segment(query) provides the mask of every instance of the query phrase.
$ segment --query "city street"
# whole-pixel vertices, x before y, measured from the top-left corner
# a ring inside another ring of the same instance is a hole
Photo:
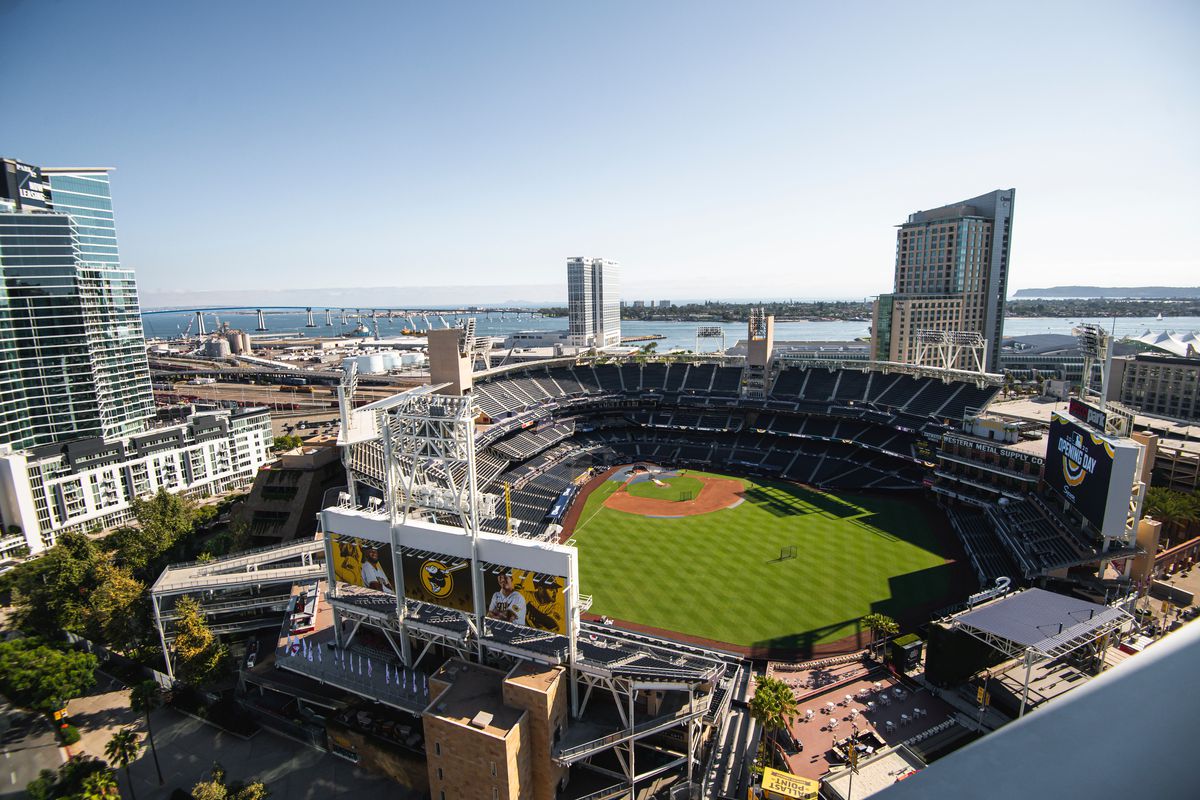
[[[152,717],[159,758],[165,782],[160,788],[148,743],[131,769],[138,800],[166,800],[177,787],[188,790],[197,782],[206,778],[215,760],[225,768],[229,781],[263,780],[273,797],[303,800],[354,796],[363,800],[386,797],[403,799],[403,790],[392,780],[369,773],[342,759],[263,730],[247,741],[171,709],[158,709]],[[98,684],[90,695],[71,701],[69,708],[72,723],[78,726],[83,737],[71,752],[83,752],[103,758],[105,745],[114,731],[132,724],[145,739],[144,720],[128,710],[128,691],[98,672]],[[123,793],[128,791],[124,770],[117,775]]]
[[[7,707],[0,715],[0,752],[4,753],[0,767],[0,798],[16,798],[24,795],[25,786],[39,775],[42,769],[56,770],[63,760],[63,756],[50,723],[40,714],[25,712]]]

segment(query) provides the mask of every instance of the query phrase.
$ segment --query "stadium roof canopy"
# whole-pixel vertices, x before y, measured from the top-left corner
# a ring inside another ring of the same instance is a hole
[[[1130,615],[1122,609],[1094,603],[1036,588],[1031,588],[958,615],[952,621],[951,626],[981,640],[1013,659],[1025,654],[1043,658],[1054,658],[1068,653],[1088,643],[1124,622]]]
[[[1183,332],[1167,331],[1156,333],[1147,330],[1143,335],[1136,337],[1130,337],[1130,341],[1137,342],[1177,356],[1190,357],[1200,352],[1200,337],[1194,332]]]

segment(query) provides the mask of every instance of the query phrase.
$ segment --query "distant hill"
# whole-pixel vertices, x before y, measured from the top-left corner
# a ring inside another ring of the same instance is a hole
[[[1083,299],[1097,298],[1102,299],[1183,299],[1200,298],[1200,287],[1162,287],[1158,286],[1136,287],[1059,286],[1047,288],[1031,288],[1018,290],[1012,295],[1013,299],[1052,299],[1056,298]]]

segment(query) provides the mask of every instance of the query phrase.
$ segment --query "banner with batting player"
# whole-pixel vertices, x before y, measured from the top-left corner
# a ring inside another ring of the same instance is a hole
[[[484,565],[482,570],[484,595],[487,617],[527,627],[563,634],[567,632],[566,583],[563,577],[536,573],[532,571],[500,565]]]

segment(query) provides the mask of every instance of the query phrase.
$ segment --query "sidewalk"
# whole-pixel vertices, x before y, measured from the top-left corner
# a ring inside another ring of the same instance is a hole
[[[188,791],[196,783],[207,778],[214,761],[225,767],[229,781],[263,780],[273,797],[300,800],[332,800],[336,798],[407,800],[418,798],[390,779],[370,773],[345,760],[263,730],[247,742],[206,723],[167,708],[157,709],[151,716],[165,785],[159,786],[152,755],[145,734],[145,719],[129,711],[129,690],[102,673],[97,673],[98,683],[90,694],[69,703],[70,722],[78,727],[83,738],[70,750],[104,758],[104,747],[114,732],[130,725],[142,736],[143,750],[130,769],[139,800],[167,800],[177,787]],[[128,791],[124,770],[118,770],[118,783],[123,793]]]
[[[86,754],[103,759],[105,747],[113,734],[125,727],[131,726],[144,736],[144,717],[134,714],[129,707],[130,690],[124,687],[120,682],[98,670],[96,674],[97,682],[89,694],[69,701],[67,708],[70,723],[78,728],[82,738],[78,743],[67,748],[72,755]]]

